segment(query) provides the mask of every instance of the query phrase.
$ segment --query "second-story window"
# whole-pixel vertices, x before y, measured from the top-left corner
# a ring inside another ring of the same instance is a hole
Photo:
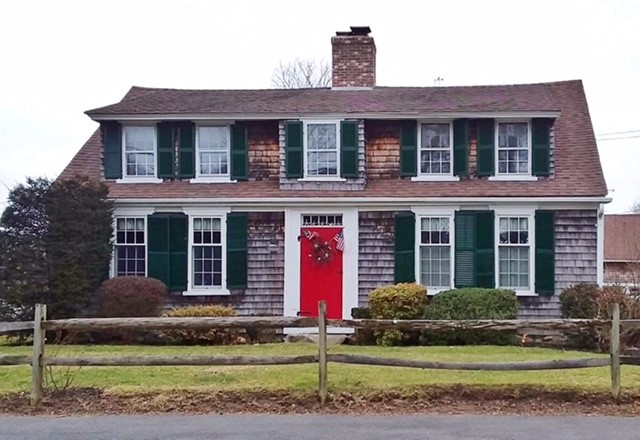
[[[498,123],[497,133],[498,168],[498,174],[530,174],[530,169],[529,165],[530,159],[529,130],[529,124],[525,122]]]
[[[421,124],[420,137],[421,135],[420,145],[420,173],[424,175],[451,175],[451,124],[447,123],[425,123]]]
[[[197,136],[198,166],[199,176],[206,177],[212,177],[225,176],[229,175],[229,156],[230,132],[228,126],[198,126]]]
[[[156,175],[156,135],[154,126],[124,126],[125,173],[127,177],[147,177]]]
[[[306,175],[312,177],[317,177],[338,176],[338,123],[306,123]]]

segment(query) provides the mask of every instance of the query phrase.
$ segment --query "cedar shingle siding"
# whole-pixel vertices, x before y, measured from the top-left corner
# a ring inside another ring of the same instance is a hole
[[[368,295],[373,289],[394,283],[394,212],[359,212],[359,256],[358,269],[359,273],[358,302],[361,307],[367,306]]]

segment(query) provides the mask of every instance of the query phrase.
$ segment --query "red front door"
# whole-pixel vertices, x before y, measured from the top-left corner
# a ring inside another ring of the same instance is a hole
[[[302,227],[300,235],[301,280],[300,291],[300,316],[318,316],[318,302],[324,300],[327,306],[327,318],[332,319],[342,319],[343,254],[338,248],[337,236],[342,232],[343,227]]]

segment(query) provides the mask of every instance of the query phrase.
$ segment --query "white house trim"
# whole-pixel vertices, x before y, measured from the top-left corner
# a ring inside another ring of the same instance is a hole
[[[305,208],[285,209],[285,267],[284,290],[284,316],[296,316],[300,308],[300,245],[298,238],[302,224],[302,216],[308,214],[312,215],[316,214],[343,215],[345,246],[343,253],[343,302],[342,318],[350,318],[352,308],[358,306],[358,256],[359,252],[358,245],[358,210],[353,208],[335,209],[315,208]]]
[[[604,283],[604,217],[604,208],[603,204],[600,204],[598,209],[597,216],[597,284],[602,287]]]
[[[343,119],[397,120],[416,119],[445,119],[470,118],[559,118],[561,111],[526,111],[518,112],[512,111],[510,112],[371,112],[349,113],[333,113],[313,114],[297,112],[281,113],[245,113],[241,115],[234,113],[220,113],[216,114],[206,113],[156,114],[109,114],[88,112],[89,117],[95,121],[117,121],[121,122],[140,121],[176,120],[203,121],[270,120],[284,120],[309,119],[313,118],[338,120]]]

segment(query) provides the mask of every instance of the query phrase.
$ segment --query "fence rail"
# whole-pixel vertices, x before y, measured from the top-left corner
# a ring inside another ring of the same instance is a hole
[[[187,366],[280,365],[317,363],[319,367],[319,400],[324,404],[328,396],[327,375],[327,362],[367,365],[432,369],[461,370],[510,371],[589,368],[609,366],[611,370],[612,396],[618,401],[620,394],[620,365],[640,365],[640,358],[620,356],[620,328],[640,328],[640,320],[620,320],[619,305],[614,304],[612,320],[567,319],[547,320],[380,320],[367,319],[327,320],[325,302],[319,302],[319,317],[240,317],[192,318],[117,318],[46,320],[46,305],[36,304],[34,322],[0,323],[0,334],[33,329],[33,350],[31,356],[16,356],[0,355],[0,366],[31,365],[32,369],[31,403],[35,405],[41,400],[43,392],[43,367],[48,366]],[[372,330],[422,330],[445,331],[458,329],[511,331],[520,330],[551,330],[570,333],[599,328],[611,328],[610,358],[585,358],[562,360],[490,363],[420,361],[346,354],[327,354],[327,330],[328,326]],[[318,329],[318,355],[284,356],[154,356],[93,357],[53,357],[45,356],[44,336],[46,331],[152,330],[235,328],[286,328],[296,328],[312,327]]]

